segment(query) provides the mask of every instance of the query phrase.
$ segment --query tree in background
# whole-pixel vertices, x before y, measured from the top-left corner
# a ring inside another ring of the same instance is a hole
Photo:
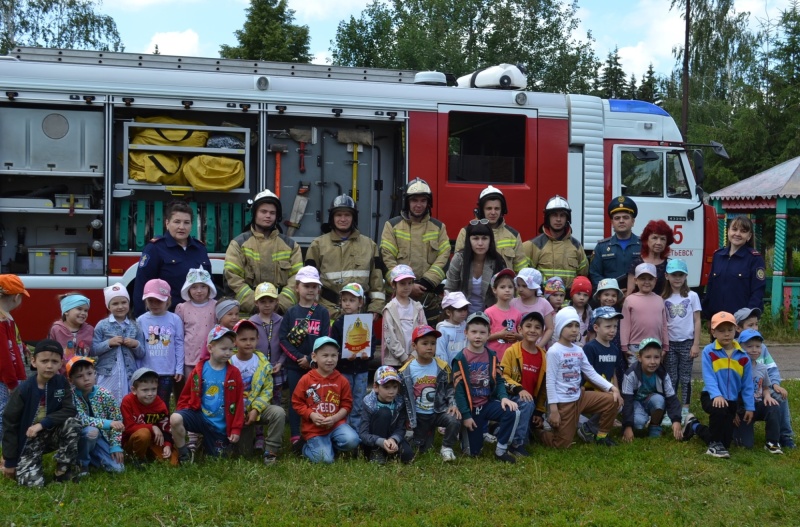
[[[628,97],[628,87],[626,83],[626,75],[621,66],[618,48],[615,48],[613,51],[609,52],[602,71],[600,74],[599,81],[600,96],[607,99],[620,99]]]
[[[5,55],[16,46],[27,46],[72,49],[87,49],[113,51],[123,51],[124,47],[112,17],[96,13],[95,8],[99,7],[100,2],[93,0],[0,0],[0,55]]]
[[[309,63],[313,57],[310,53],[310,39],[308,26],[294,25],[294,10],[289,9],[286,0],[251,0],[251,5],[246,10],[246,19],[243,29],[234,32],[238,42],[237,46],[221,45],[219,55],[223,58]]]
[[[647,72],[643,76],[638,92],[638,97],[639,99],[647,102],[654,103],[660,99],[659,90],[659,83],[652,63],[650,63]]]
[[[586,40],[578,40],[572,36],[580,21],[576,18],[577,3],[558,0],[399,0],[387,1],[373,0],[359,16],[340,22],[331,49],[334,64],[348,66],[392,68],[442,71],[460,76],[481,68],[501,63],[523,63],[527,68],[528,88],[534,90],[586,93],[599,65],[593,51],[591,34],[586,34]]]

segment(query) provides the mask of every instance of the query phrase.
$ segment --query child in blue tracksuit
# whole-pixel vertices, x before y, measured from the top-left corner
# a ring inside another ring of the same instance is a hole
[[[740,396],[744,407],[743,421],[748,424],[752,421],[755,405],[753,393],[752,366],[750,358],[735,340],[736,324],[734,316],[727,312],[719,312],[712,317],[710,327],[715,340],[704,348],[702,355],[702,368],[704,387],[701,396],[701,405],[704,411],[709,414],[709,424],[710,440],[707,454],[719,458],[730,458],[728,450],[732,441],[734,427]]]

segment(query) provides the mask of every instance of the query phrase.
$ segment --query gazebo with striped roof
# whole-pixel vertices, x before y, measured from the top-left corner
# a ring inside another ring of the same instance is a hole
[[[797,157],[710,194],[710,199],[718,214],[720,246],[724,246],[726,239],[726,225],[728,217],[743,214],[762,214],[774,209],[776,220],[775,244],[773,254],[773,274],[771,292],[771,309],[773,315],[777,315],[784,298],[786,252],[787,220],[789,211],[800,210],[800,157]],[[798,295],[791,295],[791,307],[796,311],[798,307]]]

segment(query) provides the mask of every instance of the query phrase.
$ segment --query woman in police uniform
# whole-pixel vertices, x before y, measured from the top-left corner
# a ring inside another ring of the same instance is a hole
[[[763,309],[763,299],[766,283],[765,263],[761,254],[754,249],[752,221],[745,216],[737,216],[730,222],[727,233],[728,244],[714,253],[711,271],[702,304],[704,317],[709,319],[721,310],[732,314],[743,307]]]
[[[166,231],[163,236],[154,238],[144,247],[137,271],[132,300],[134,307],[134,313],[137,318],[146,311],[145,304],[142,298],[145,282],[155,278],[163,279],[170,285],[172,300],[169,310],[173,311],[178,303],[182,302],[181,289],[189,269],[202,267],[211,273],[211,265],[205,245],[190,235],[192,228],[193,216],[191,207],[185,202],[176,200],[167,204],[165,225]]]

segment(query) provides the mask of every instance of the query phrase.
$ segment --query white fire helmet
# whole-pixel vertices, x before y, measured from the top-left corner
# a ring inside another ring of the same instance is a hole
[[[252,200],[247,200],[252,212],[251,224],[255,221],[255,215],[260,204],[267,202],[272,203],[276,206],[276,225],[282,221],[282,206],[279,197],[267,188],[257,194]]]
[[[481,191],[475,212],[476,217],[480,219],[484,218],[484,213],[483,211],[486,201],[498,199],[501,203],[501,213],[504,217],[508,212],[507,204],[504,196],[501,190],[489,184],[485,189]]]

